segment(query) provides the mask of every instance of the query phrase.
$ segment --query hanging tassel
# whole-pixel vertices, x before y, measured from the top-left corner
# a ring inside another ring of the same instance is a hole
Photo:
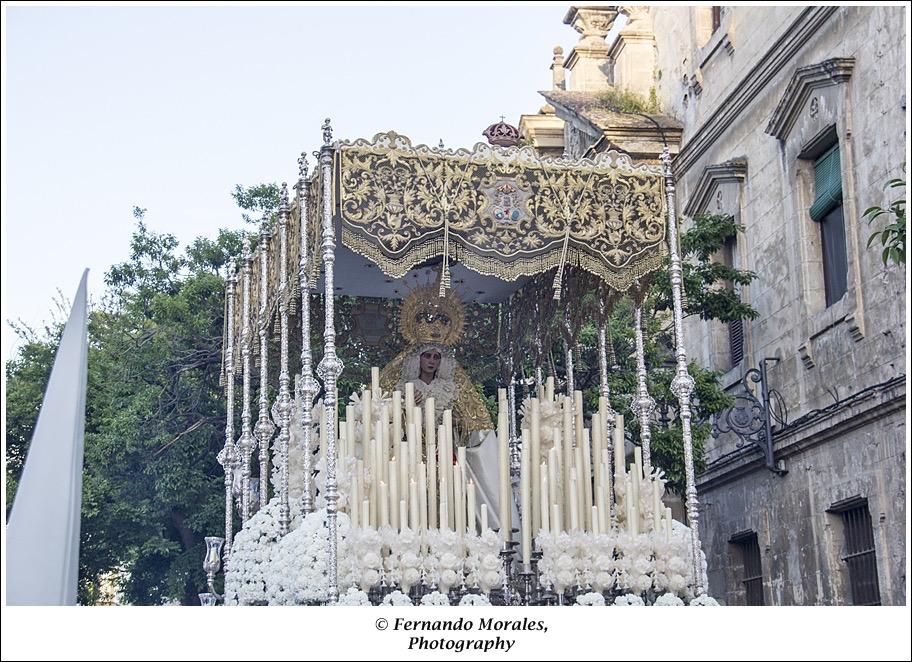
[[[570,230],[570,222],[568,221],[562,247],[560,260],[555,277],[553,285],[554,293],[553,299],[556,301],[560,301],[561,297],[563,274],[567,259],[569,244]]]
[[[443,299],[446,295],[446,291],[450,286],[449,248],[449,219],[448,210],[444,210],[444,240],[443,253],[444,259],[442,272],[440,282],[439,297]]]

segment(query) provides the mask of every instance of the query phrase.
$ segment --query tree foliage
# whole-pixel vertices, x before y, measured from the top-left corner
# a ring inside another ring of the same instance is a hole
[[[870,224],[882,216],[886,216],[890,220],[882,230],[875,231],[868,239],[868,247],[880,240],[881,247],[881,258],[885,267],[892,261],[895,265],[905,264],[906,240],[906,200],[904,194],[889,204],[887,208],[872,206],[865,211],[863,215]],[[901,188],[905,189],[906,185],[905,178],[896,178],[888,181],[885,186],[886,190]]]

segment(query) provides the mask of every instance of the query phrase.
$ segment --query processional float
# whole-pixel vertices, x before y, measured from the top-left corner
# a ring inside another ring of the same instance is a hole
[[[661,591],[705,597],[706,579],[700,544],[691,429],[692,376],[688,375],[682,324],[682,278],[670,153],[666,146],[659,164],[636,164],[613,150],[589,159],[545,158],[529,148],[478,144],[471,150],[415,145],[392,131],[367,140],[334,141],[328,119],[312,173],[302,153],[293,201],[283,183],[277,219],[264,221],[255,245],[250,236],[226,280],[223,373],[227,415],[224,446],[218,458],[225,471],[225,537],[209,537],[205,568],[211,592],[200,595],[204,605],[217,602],[214,578],[225,558],[227,603],[336,603],[341,584],[361,588],[375,603],[399,586],[399,599],[428,602],[428,593],[469,604],[479,587],[498,604],[562,604],[571,589],[640,593]],[[402,298],[404,280],[435,263],[434,291],[443,302],[459,282],[463,298],[484,303],[509,302],[504,325],[511,342],[505,358],[509,377],[498,395],[499,512],[477,507],[462,448],[453,449],[452,411],[446,410],[441,423],[428,406],[416,406],[414,390],[381,389],[377,368],[370,385],[346,407],[339,406],[338,381],[345,367],[338,356],[334,300],[341,295]],[[662,473],[652,463],[650,425],[655,404],[648,392],[642,333],[642,307],[647,283],[658,276],[671,279],[676,368],[671,390],[677,398],[683,434],[687,526],[673,531],[671,513],[661,503]],[[611,408],[606,323],[612,304],[626,292],[633,296],[638,385],[630,405],[642,432],[628,473],[622,415]],[[280,565],[282,539],[294,536],[315,547],[310,558],[317,590],[292,586],[298,579],[275,580],[251,566],[253,554],[241,551],[257,535]],[[582,400],[574,386],[573,338],[581,323],[596,322],[600,376],[599,406],[586,429]],[[545,338],[535,330],[535,318],[562,310],[566,396],[555,394],[554,375],[544,378]],[[517,364],[525,356],[534,358],[534,386],[517,421]],[[322,292],[322,356],[315,367],[310,313]],[[292,390],[290,336],[298,338],[300,366]],[[573,308],[585,293],[598,302],[587,320]],[[270,366],[269,340],[278,338],[278,366]],[[245,598],[237,581],[262,592]],[[504,124],[492,127],[494,135],[516,130]],[[567,559],[566,546],[576,546],[578,558]],[[488,516],[500,526],[498,535],[488,528]],[[253,422],[254,384],[257,388],[257,420]],[[509,502],[515,502],[520,521],[515,523]]]

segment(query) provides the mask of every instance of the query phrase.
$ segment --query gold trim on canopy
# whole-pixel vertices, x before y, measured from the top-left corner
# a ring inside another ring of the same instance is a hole
[[[371,140],[341,141],[335,150],[336,208],[342,223],[342,244],[375,262],[390,278],[400,278],[418,263],[444,254],[474,271],[509,281],[571,264],[597,275],[615,290],[624,291],[639,277],[660,267],[666,251],[662,173],[647,165],[634,165],[629,158],[612,150],[584,160],[540,158],[532,148],[506,149],[477,143],[472,151],[413,146],[407,137],[392,132],[377,135]]]

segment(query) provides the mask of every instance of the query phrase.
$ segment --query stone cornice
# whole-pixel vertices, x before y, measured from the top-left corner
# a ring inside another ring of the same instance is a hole
[[[777,459],[786,459],[838,436],[848,434],[853,430],[905,408],[906,376],[902,375],[868,392],[861,398],[800,425],[788,428],[781,432],[773,431],[775,455]],[[698,494],[733,481],[756,471],[767,471],[761,453],[753,447],[745,446],[740,453],[733,453],[710,464],[704,472],[697,477]]]
[[[756,98],[760,97],[764,88],[781,73],[790,61],[833,14],[839,10],[838,6],[807,7],[781,36],[719,106],[686,143],[672,165],[678,177],[688,170],[746,109]]]
[[[785,140],[813,90],[846,82],[851,77],[854,67],[854,58],[845,58],[832,58],[818,64],[802,67],[796,71],[774,112],[765,132],[780,140]]]
[[[747,174],[747,160],[742,158],[731,160],[721,164],[706,166],[694,191],[688,200],[683,210],[683,215],[691,217],[705,210],[708,205],[713,190],[718,183],[743,182]]]

